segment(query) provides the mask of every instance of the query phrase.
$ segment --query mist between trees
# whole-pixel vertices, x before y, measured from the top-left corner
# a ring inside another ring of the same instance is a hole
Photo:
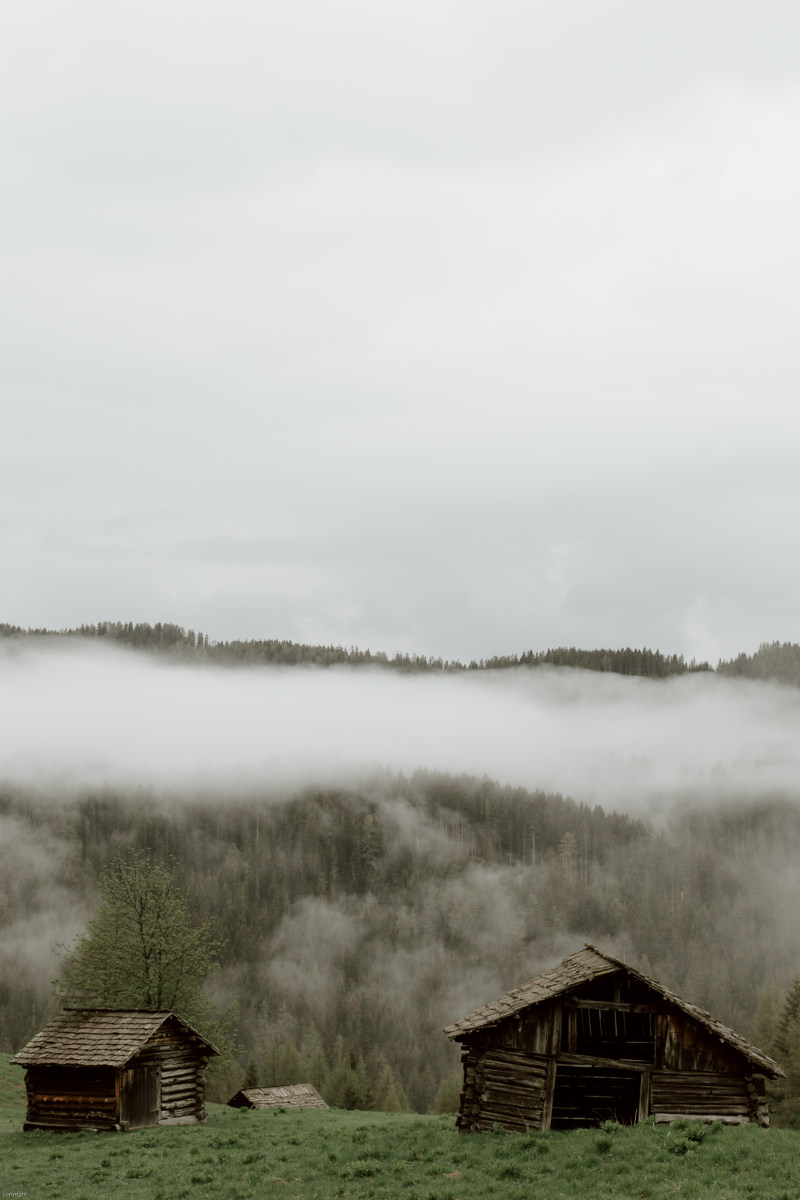
[[[0,1050],[14,1052],[43,1024],[51,1005],[50,982],[59,967],[51,948],[82,931],[97,901],[97,877],[121,848],[150,849],[154,862],[176,861],[174,877],[200,924],[211,920],[222,946],[219,968],[207,983],[209,995],[221,1008],[238,999],[240,1056],[212,1081],[212,1098],[223,1099],[244,1084],[310,1081],[342,1107],[446,1108],[459,1081],[458,1053],[441,1029],[592,939],[755,1040],[774,1034],[782,996],[800,970],[800,930],[795,919],[800,892],[800,807],[788,796],[763,795],[729,805],[686,796],[657,829],[642,820],[541,792],[501,786],[489,780],[419,771],[409,776],[386,771],[360,780],[357,786],[229,795],[93,789],[53,796],[17,784],[0,793]]]

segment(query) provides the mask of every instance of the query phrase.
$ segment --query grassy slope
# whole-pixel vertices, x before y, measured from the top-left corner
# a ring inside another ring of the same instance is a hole
[[[21,1129],[20,1121],[24,1116],[26,1101],[23,1070],[19,1067],[11,1065],[9,1054],[0,1054],[0,1135]],[[0,1154],[0,1176],[2,1175],[2,1158]],[[0,1186],[0,1195],[7,1189]],[[0,1177],[0,1185],[4,1182]]]
[[[796,1200],[800,1195],[800,1135],[786,1130],[674,1128],[637,1127],[558,1134],[458,1136],[452,1117],[322,1111],[264,1113],[209,1106],[209,1123],[203,1127],[140,1130],[130,1134],[23,1134],[24,1102],[20,1085],[21,1071],[0,1055],[0,1193],[79,1200],[129,1197],[133,1200],[170,1200],[187,1197],[248,1200],[271,1195],[289,1200],[330,1200],[336,1196],[367,1200],[523,1200],[604,1200],[696,1197],[705,1200]]]

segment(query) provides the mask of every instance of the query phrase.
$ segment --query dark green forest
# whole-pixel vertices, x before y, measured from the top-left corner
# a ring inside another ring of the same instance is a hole
[[[175,878],[200,923],[211,920],[224,945],[210,993],[223,1006],[238,999],[239,1062],[214,1081],[220,1099],[243,1084],[310,1079],[339,1106],[429,1109],[446,1104],[458,1074],[458,1054],[442,1034],[442,1026],[526,979],[589,940],[618,953],[749,1037],[771,1036],[783,993],[800,969],[800,937],[796,930],[800,813],[794,802],[776,797],[707,809],[687,798],[664,828],[555,795],[421,771],[410,777],[381,772],[349,789],[217,796],[81,791],[58,798],[8,787],[0,796],[3,838],[0,901],[5,947],[19,947],[15,962],[7,949],[0,979],[0,1050],[14,1051],[42,1025],[51,1004],[49,981],[57,966],[50,954],[57,913],[71,906],[85,919],[96,900],[95,881],[121,846],[150,849],[156,861],[174,865]]]
[[[775,642],[763,643],[753,655],[742,653],[730,660],[718,662],[717,671],[722,674],[753,679],[776,680],[795,685],[800,684],[800,645],[792,643]]]
[[[107,621],[62,629],[28,628],[0,622],[0,638],[13,639],[78,638],[94,640],[100,639],[184,660],[230,665],[247,664],[381,666],[404,672],[449,672],[497,670],[522,667],[555,666],[654,678],[714,670],[707,661],[686,660],[682,654],[663,654],[657,650],[627,648],[586,650],[568,646],[504,655],[466,662],[398,652],[393,655],[337,645],[308,645],[284,639],[264,639],[217,641],[208,639],[210,635],[167,622],[145,623]],[[731,660],[719,660],[716,670],[720,674],[756,679],[773,679],[800,685],[800,644],[776,641],[762,644],[754,654],[741,653]]]
[[[656,678],[712,669],[707,663],[686,662],[683,655],[667,655],[647,649],[585,650],[563,647],[540,652],[531,651],[471,661],[467,663],[415,654],[375,652],[332,645],[307,645],[279,639],[212,641],[208,635],[170,623],[101,622],[58,631],[28,628],[0,623],[0,638],[69,638],[100,639],[193,662],[209,662],[223,665],[262,664],[331,666],[345,664],[353,666],[379,666],[406,673],[479,671],[552,665]]]

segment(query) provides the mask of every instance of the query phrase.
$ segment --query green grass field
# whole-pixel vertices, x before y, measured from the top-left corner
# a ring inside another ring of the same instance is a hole
[[[646,1124],[632,1129],[613,1126],[571,1133],[458,1135],[452,1117],[325,1110],[254,1112],[210,1104],[207,1126],[141,1130],[126,1134],[79,1134],[21,1133],[25,1110],[21,1071],[0,1055],[0,1196],[57,1197],[67,1200],[99,1200],[125,1196],[135,1200],[170,1200],[187,1197],[245,1200],[273,1196],[293,1200],[330,1200],[338,1197],[389,1200],[595,1200],[708,1197],[712,1200],[800,1200],[800,1135],[792,1131],[705,1127],[687,1122],[667,1128]]]

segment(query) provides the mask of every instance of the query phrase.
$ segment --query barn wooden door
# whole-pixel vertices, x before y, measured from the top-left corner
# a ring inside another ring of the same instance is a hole
[[[123,1070],[120,1091],[120,1121],[127,1129],[157,1124],[160,1116],[161,1098],[161,1077],[159,1064],[147,1064]]]

